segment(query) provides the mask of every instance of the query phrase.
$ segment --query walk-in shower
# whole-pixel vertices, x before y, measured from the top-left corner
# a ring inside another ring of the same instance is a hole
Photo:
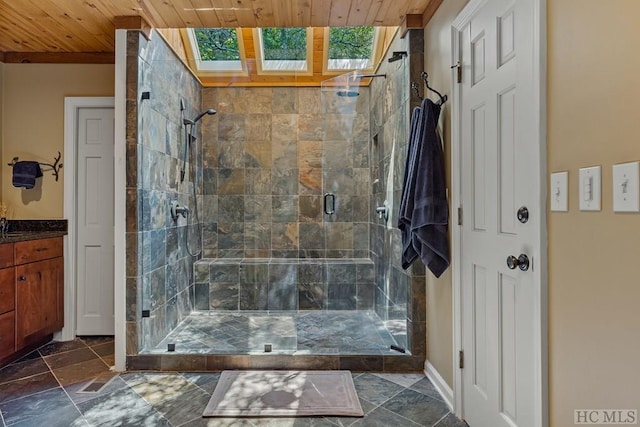
[[[270,353],[296,355],[410,355],[411,350],[407,336],[407,286],[393,287],[394,295],[390,296],[389,275],[383,271],[378,275],[372,252],[372,224],[378,221],[372,197],[372,164],[370,84],[374,80],[384,87],[385,73],[350,72],[326,81],[318,88],[286,88],[260,89],[211,88],[203,90],[204,98],[218,101],[217,128],[203,127],[201,148],[206,162],[202,164],[202,198],[211,209],[205,209],[202,257],[194,263],[194,310],[162,340],[146,351],[153,354],[175,353],[236,354],[255,354]],[[193,127],[197,121],[215,110],[205,110],[193,120],[182,118],[188,145],[194,137]],[[331,210],[322,205],[327,194],[332,195]],[[376,254],[381,259],[389,254]]]
[[[403,163],[386,148],[401,139],[404,115],[398,112],[405,105],[405,61],[383,62],[375,74],[366,72],[348,73],[323,82],[320,87],[308,87],[308,75],[290,87],[202,87],[179,69],[148,73],[146,61],[139,60],[145,85],[174,89],[138,107],[139,174],[129,194],[138,197],[138,221],[127,240],[138,250],[139,264],[128,265],[133,292],[128,292],[128,329],[137,346],[130,356],[131,367],[174,367],[193,362],[189,369],[272,367],[291,360],[280,356],[306,357],[299,367],[386,370],[389,366],[419,368],[424,361],[424,330],[411,325],[424,324],[423,296],[411,294],[413,282],[394,267],[393,235],[375,213],[383,201],[376,198],[388,182],[396,192],[396,173],[388,162]],[[153,70],[179,66],[181,62],[150,59]],[[323,210],[323,195],[333,193],[332,209]],[[175,222],[166,210],[173,199],[178,202]],[[151,58],[165,58],[171,52],[151,53],[144,51]],[[358,96],[346,96],[341,91],[358,92]],[[174,107],[184,97],[182,109]]]

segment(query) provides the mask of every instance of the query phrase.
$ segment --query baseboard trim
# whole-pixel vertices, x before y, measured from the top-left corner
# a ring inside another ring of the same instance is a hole
[[[432,383],[448,406],[451,412],[453,409],[453,391],[431,363],[427,360],[424,365],[424,371],[426,376]]]

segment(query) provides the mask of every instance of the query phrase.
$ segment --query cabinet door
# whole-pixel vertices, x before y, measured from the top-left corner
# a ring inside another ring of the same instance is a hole
[[[16,267],[16,351],[35,341],[62,328],[63,324],[63,258],[55,258],[49,260],[36,262]]]
[[[0,314],[14,310],[15,306],[15,282],[14,267],[0,269]]]
[[[13,311],[0,315],[0,360],[7,356],[13,354],[15,350],[15,321],[14,312]]]
[[[14,243],[9,243],[7,244],[0,244],[0,268],[11,267],[14,265]]]

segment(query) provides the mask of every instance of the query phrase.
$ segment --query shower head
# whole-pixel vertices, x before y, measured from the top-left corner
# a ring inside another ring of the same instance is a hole
[[[336,92],[336,95],[342,97],[354,97],[359,96],[359,92],[352,90],[340,90]]]
[[[336,93],[337,96],[344,97],[355,97],[359,96],[359,92],[356,90],[351,90],[349,85],[350,81],[355,83],[364,78],[374,78],[381,77],[386,78],[386,74],[352,74],[347,76],[347,87],[343,90],[338,90]]]
[[[208,115],[212,115],[216,114],[216,110],[212,109],[208,109],[202,112],[192,120],[185,118],[183,118],[183,124],[185,125],[189,124],[190,125],[195,125],[203,116]]]
[[[391,63],[397,61],[407,56],[407,52],[405,51],[395,51],[391,54],[393,55],[387,61]]]

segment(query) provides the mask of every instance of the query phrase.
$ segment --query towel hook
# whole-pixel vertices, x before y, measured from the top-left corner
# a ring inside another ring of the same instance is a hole
[[[439,96],[439,100],[437,102],[438,106],[443,104],[448,100],[447,94],[443,95],[439,92],[430,86],[428,80],[428,73],[422,70],[420,76],[423,81],[426,88]],[[411,82],[411,87],[415,92],[417,97],[422,101],[424,98],[420,94],[418,84],[415,82]]]

